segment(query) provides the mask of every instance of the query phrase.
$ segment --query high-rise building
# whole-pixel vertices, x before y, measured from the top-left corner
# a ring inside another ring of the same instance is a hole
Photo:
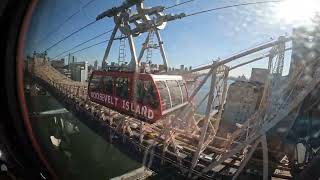
[[[98,61],[96,59],[94,62],[94,67],[93,68],[94,70],[98,70]]]
[[[76,57],[71,55],[72,54],[69,54],[68,59],[68,65],[69,67],[71,63],[72,64],[76,62]],[[69,68],[70,70],[70,67]]]
[[[69,66],[71,73],[71,79],[75,81],[77,81],[84,82],[88,80],[88,62],[86,61],[84,62],[75,62],[70,64]]]
[[[180,70],[183,71],[184,69],[184,65],[180,65]]]

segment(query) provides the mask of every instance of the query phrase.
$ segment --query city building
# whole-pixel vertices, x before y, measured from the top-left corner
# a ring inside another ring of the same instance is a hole
[[[245,81],[236,81],[229,85],[228,94],[226,100],[225,106],[224,107],[224,111],[222,115],[223,120],[230,124],[238,123],[240,124],[247,120],[257,109],[259,105],[263,91],[263,85],[259,83],[255,82]]]
[[[258,82],[262,84],[264,84],[266,81],[268,77],[269,71],[268,73],[268,69],[256,68],[252,68],[252,70],[250,80],[252,82]]]
[[[65,59],[60,59],[62,60],[50,60],[49,62],[53,68],[54,68],[60,72],[60,73],[65,75],[66,77],[71,78],[71,75],[70,70],[69,70],[67,65],[65,65]]]
[[[98,70],[98,61],[96,59],[94,62],[93,70]]]
[[[76,62],[69,64],[69,67],[71,75],[71,79],[75,81],[86,82],[88,79],[88,62],[86,61],[84,62]]]
[[[160,72],[165,70],[165,66],[162,64],[161,63],[158,67],[158,69]]]
[[[60,59],[62,60],[50,60],[49,63],[50,63],[52,67],[55,67],[53,68],[60,70],[58,69],[63,69],[65,65],[65,59]]]
[[[247,79],[244,74],[242,76],[238,76],[237,81],[247,81]]]
[[[158,71],[158,65],[156,64],[152,64],[151,63],[150,68],[152,72],[157,71]]]
[[[184,71],[184,65],[180,65],[180,71]]]
[[[76,57],[75,56],[71,56],[71,54],[69,54],[68,59],[68,64],[67,64],[70,70],[70,64],[72,64],[76,62]]]
[[[268,75],[268,70],[259,68],[253,68],[249,80],[250,81],[246,80],[245,76],[238,78],[234,82],[230,84],[228,89],[226,101],[224,106],[224,110],[222,116],[223,120],[222,124],[228,129],[232,131],[236,129],[235,123],[241,124],[251,117],[258,108],[260,104],[264,88],[264,84],[267,79]]]

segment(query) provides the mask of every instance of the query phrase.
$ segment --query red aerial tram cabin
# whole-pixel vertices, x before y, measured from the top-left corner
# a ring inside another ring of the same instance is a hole
[[[173,75],[159,75],[140,73],[112,71],[93,71],[89,81],[88,94],[90,100],[127,115],[135,117],[152,124],[162,117],[186,105],[188,100],[188,95],[186,85],[181,76]]]

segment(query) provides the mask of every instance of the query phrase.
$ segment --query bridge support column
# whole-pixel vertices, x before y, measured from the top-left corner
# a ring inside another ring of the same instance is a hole
[[[265,133],[261,138],[262,151],[263,155],[263,180],[268,180],[268,167],[269,169],[268,162],[268,152],[267,141]]]
[[[220,124],[220,121],[221,119],[224,106],[224,102],[226,98],[228,86],[228,82],[229,68],[226,68],[224,72],[223,89],[221,101],[219,108],[218,117],[214,124],[214,128],[218,129]]]
[[[210,118],[211,109],[214,97],[214,92],[216,84],[216,74],[217,68],[213,66],[211,78],[211,83],[208,100],[205,117],[203,121],[203,125],[201,129],[201,135],[199,140],[197,149],[193,157],[191,166],[189,174],[189,177],[191,177],[192,171],[193,169],[196,165],[199,159],[200,154],[202,150],[203,144],[206,136]]]

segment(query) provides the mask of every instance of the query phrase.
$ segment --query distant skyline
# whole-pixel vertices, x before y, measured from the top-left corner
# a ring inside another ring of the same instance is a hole
[[[285,18],[277,17],[277,12],[282,4],[276,3],[263,4],[238,7],[220,10],[204,14],[189,17],[174,21],[168,23],[165,29],[161,31],[161,35],[164,42],[165,51],[169,62],[169,66],[177,68],[182,64],[193,67],[210,62],[220,57],[222,59],[240,51],[277,38],[282,35],[290,35],[293,27],[303,24],[303,21],[297,22],[287,22]],[[84,9],[80,8],[90,0],[70,0],[66,1],[56,0],[43,0],[38,3],[32,20],[27,38],[26,55],[30,55],[34,51],[40,52],[44,50],[67,35],[94,20],[97,15],[106,10],[119,5],[124,1],[117,0],[95,0]],[[114,27],[113,19],[105,18],[71,37],[48,51],[48,56],[52,58],[64,51],[74,46]],[[258,2],[256,1],[229,0],[227,1],[198,0],[164,11],[167,13],[184,13],[188,14],[210,8],[247,2]],[[79,61],[88,61],[92,65],[96,59],[100,66],[107,43],[94,47],[74,54]],[[243,74],[248,77],[250,76],[252,67],[263,68],[268,67],[265,59],[231,72],[230,75],[238,77]],[[145,0],[145,6],[162,5],[166,7],[173,5],[178,1],[172,0],[156,0],[158,1]],[[79,9],[81,11],[46,40],[41,41],[48,33],[57,28],[62,21]],[[119,44],[116,41],[113,45],[108,60],[117,62]],[[73,50],[72,52],[101,41],[109,39],[110,33],[83,45]],[[158,64],[162,62],[159,50],[153,50],[153,62]],[[142,35],[134,39],[138,53],[140,49],[145,35]],[[287,52],[285,60],[284,74],[288,73],[290,57],[291,52]],[[128,42],[127,45],[127,61],[130,61]]]

